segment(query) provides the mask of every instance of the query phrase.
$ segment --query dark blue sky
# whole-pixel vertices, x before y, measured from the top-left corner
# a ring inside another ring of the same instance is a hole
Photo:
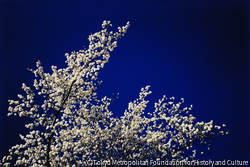
[[[154,103],[165,94],[167,97],[175,96],[177,100],[183,97],[187,106],[193,104],[193,115],[197,117],[198,121],[207,121],[214,120],[214,123],[220,125],[225,123],[232,135],[218,138],[212,153],[199,159],[222,160],[226,159],[237,160],[250,160],[250,153],[249,140],[250,134],[249,117],[249,75],[249,2],[245,0],[232,1],[228,0],[205,0],[201,2],[192,0],[174,0],[170,1],[150,0],[137,1],[127,0],[106,0],[78,1],[74,0],[56,1],[4,1],[0,1],[0,77],[0,156],[6,155],[9,148],[20,142],[18,134],[27,132],[23,124],[29,120],[12,116],[7,118],[8,99],[17,100],[17,94],[22,94],[21,84],[33,85],[33,75],[26,68],[35,68],[35,61],[40,60],[46,72],[51,72],[50,66],[55,65],[59,67],[65,67],[65,59],[64,54],[79,50],[84,46],[88,46],[88,34],[101,30],[102,20],[111,20],[114,30],[119,26],[124,26],[128,20],[131,25],[124,37],[118,41],[118,47],[112,52],[110,61],[100,73],[103,83],[99,89],[100,98],[106,95],[112,97],[112,93],[120,93],[119,99],[114,102],[111,108],[115,116],[121,115],[127,107],[129,102],[137,98],[141,87],[151,85],[152,94],[148,98],[150,102],[147,111],[152,111]]]

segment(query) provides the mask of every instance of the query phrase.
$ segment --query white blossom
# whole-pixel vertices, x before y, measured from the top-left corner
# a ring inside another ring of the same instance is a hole
[[[89,35],[89,48],[68,54],[65,54],[66,58],[67,67],[59,69],[55,66],[51,66],[52,73],[45,73],[40,61],[37,61],[35,70],[30,70],[36,77],[33,84],[35,91],[23,83],[21,88],[25,91],[26,96],[18,95],[19,100],[9,100],[8,115],[16,115],[30,117],[32,121],[24,126],[30,130],[29,134],[19,136],[25,143],[15,145],[9,151],[11,154],[2,158],[1,166],[10,166],[10,162],[14,162],[14,165],[39,167],[44,166],[85,166],[84,162],[88,160],[97,160],[105,162],[116,160],[148,160],[152,159],[163,160],[182,160],[195,159],[197,153],[196,148],[206,146],[209,151],[211,144],[210,139],[224,134],[224,131],[217,131],[226,125],[218,126],[213,124],[213,120],[207,123],[203,122],[195,122],[195,117],[188,113],[194,106],[180,108],[184,102],[184,98],[179,102],[175,102],[175,96],[168,99],[165,95],[154,104],[155,110],[145,114],[144,112],[149,102],[146,98],[152,93],[147,86],[142,88],[137,99],[128,103],[128,109],[124,111],[124,115],[120,117],[113,117],[109,107],[118,96],[111,98],[105,97],[98,99],[97,88],[102,83],[98,79],[99,70],[109,61],[110,53],[117,45],[117,39],[125,34],[129,26],[129,21],[124,27],[118,27],[118,32],[108,31],[113,25],[109,21],[104,21],[102,25],[102,31]],[[42,96],[43,102],[36,101],[36,96]],[[190,155],[185,155],[187,151],[193,153]],[[199,153],[203,154],[205,150]]]

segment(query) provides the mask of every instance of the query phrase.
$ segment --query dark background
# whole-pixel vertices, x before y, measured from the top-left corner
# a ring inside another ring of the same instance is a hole
[[[7,118],[8,99],[18,100],[17,94],[24,94],[20,84],[25,83],[32,88],[34,76],[26,68],[35,68],[35,61],[40,60],[46,72],[52,72],[50,66],[66,67],[64,54],[79,50],[88,45],[88,34],[100,31],[103,20],[111,20],[114,30],[130,21],[131,26],[123,38],[118,41],[118,47],[112,52],[110,61],[100,73],[100,79],[104,81],[98,91],[100,99],[105,95],[112,97],[112,93],[120,93],[119,98],[110,106],[115,116],[120,116],[127,107],[129,102],[137,98],[141,87],[151,85],[152,94],[147,98],[150,102],[146,111],[153,111],[154,103],[165,94],[167,97],[175,96],[178,101],[181,97],[185,98],[185,106],[194,105],[192,114],[197,117],[197,121],[207,121],[214,120],[214,124],[221,125],[225,122],[232,135],[218,138],[212,153],[200,158],[202,160],[250,160],[249,131],[249,53],[249,2],[245,0],[230,1],[206,0],[202,1],[184,0],[140,0],[136,1],[130,0],[106,0],[78,1],[74,0],[60,1],[35,1],[30,0],[24,1],[13,1],[0,1],[0,89],[0,157],[7,155],[10,147],[21,142],[18,133],[26,134],[27,130],[24,126],[28,119],[12,116]]]

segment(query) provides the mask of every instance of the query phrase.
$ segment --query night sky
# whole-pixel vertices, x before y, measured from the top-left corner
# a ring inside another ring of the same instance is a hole
[[[28,130],[23,125],[30,120],[13,116],[7,117],[8,109],[8,99],[18,100],[17,94],[25,94],[21,88],[23,82],[32,88],[34,76],[27,68],[35,69],[36,60],[40,60],[46,72],[52,72],[50,66],[66,67],[64,54],[83,49],[83,45],[88,47],[88,34],[100,31],[103,20],[110,20],[113,25],[113,31],[117,30],[117,26],[124,26],[129,20],[131,25],[124,37],[118,40],[118,46],[111,54],[110,60],[100,72],[99,79],[103,80],[103,84],[98,88],[99,99],[106,95],[110,97],[114,94],[119,93],[119,97],[110,108],[116,117],[122,115],[129,102],[137,99],[141,88],[150,85],[153,93],[146,99],[151,100],[145,112],[153,112],[154,103],[165,94],[168,97],[176,96],[176,103],[183,97],[185,102],[183,107],[193,104],[192,114],[197,117],[197,121],[207,121],[214,120],[214,124],[219,125],[226,124],[231,135],[217,138],[212,153],[200,158],[202,160],[250,160],[250,152],[249,139],[250,135],[249,112],[250,103],[249,96],[249,81],[250,77],[249,60],[249,2],[245,0],[232,1],[228,0],[206,0],[202,1],[186,0],[140,0],[136,1],[130,0],[100,0],[78,1],[74,0],[60,1],[47,0],[7,1],[0,0],[0,111],[0,157],[8,154],[8,149],[12,146],[20,143],[19,133],[26,134]]]

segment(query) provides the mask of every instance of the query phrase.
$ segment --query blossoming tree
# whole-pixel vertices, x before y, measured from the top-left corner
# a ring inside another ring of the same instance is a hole
[[[125,34],[129,26],[129,22],[124,27],[118,27],[118,32],[109,31],[112,25],[109,21],[104,21],[100,32],[90,35],[88,39],[90,43],[88,49],[81,50],[70,54],[66,54],[66,58],[67,68],[57,69],[57,66],[52,66],[53,73],[51,74],[44,72],[39,60],[36,64],[37,70],[28,69],[35,75],[34,85],[35,91],[23,83],[22,88],[26,93],[26,97],[18,94],[19,101],[9,100],[9,111],[8,115],[14,115],[30,117],[31,122],[24,126],[30,130],[29,134],[20,136],[24,143],[15,145],[9,150],[10,154],[4,157],[0,165],[4,166],[8,166],[12,163],[18,166],[81,166],[86,165],[86,161],[90,160],[107,162],[136,160],[140,161],[147,160],[190,160],[195,159],[197,155],[209,150],[214,139],[218,136],[224,135],[224,132],[220,130],[221,126],[213,126],[213,120],[207,123],[201,122],[195,122],[195,117],[189,113],[193,106],[181,108],[181,104],[185,102],[183,98],[179,103],[174,103],[174,96],[168,99],[164,95],[155,105],[155,111],[148,113],[143,113],[147,105],[146,97],[151,93],[148,86],[142,88],[139,94],[139,98],[128,104],[128,108],[121,117],[112,117],[112,112],[108,109],[114,98],[105,97],[98,100],[97,93],[97,88],[102,83],[98,79],[98,72],[110,58],[109,52],[113,50],[117,45],[117,40]],[[36,100],[35,95],[40,96],[44,100]],[[198,152],[200,148],[204,150]]]

